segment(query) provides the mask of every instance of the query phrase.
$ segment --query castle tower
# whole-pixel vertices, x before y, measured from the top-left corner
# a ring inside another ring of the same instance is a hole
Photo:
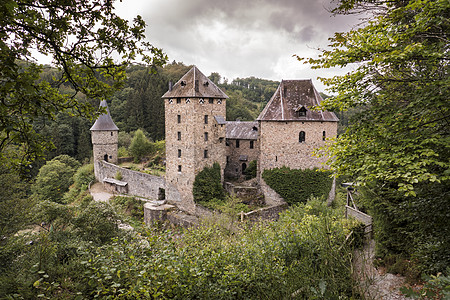
[[[206,166],[211,166],[216,162],[220,164],[223,180],[223,173],[226,163],[225,127],[226,109],[226,100],[228,96],[221,91],[217,86],[194,66],[174,85],[169,87],[169,89],[162,97],[165,103],[166,167],[166,195],[167,199],[176,203],[180,208],[189,212],[195,212],[195,206],[192,193],[193,183],[197,174]]]
[[[106,161],[115,164],[117,163],[118,151],[118,133],[119,129],[115,124],[112,119],[105,99],[100,103],[100,107],[106,107],[106,113],[100,115],[90,129],[93,147],[94,169],[97,180],[103,180],[97,177],[97,162],[102,161]]]
[[[312,155],[314,150],[325,145],[326,138],[337,136],[338,119],[333,112],[325,111],[314,111],[309,108],[320,104],[322,98],[313,85],[311,80],[282,80],[273,96],[257,119],[259,123],[259,136],[260,148],[258,178],[264,170],[288,166],[295,169],[322,168],[326,158],[319,158]]]

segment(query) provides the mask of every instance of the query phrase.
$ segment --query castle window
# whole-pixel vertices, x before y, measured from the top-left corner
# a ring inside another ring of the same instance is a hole
[[[113,136],[113,132],[111,132],[111,136]]]
[[[258,131],[258,128],[255,126],[253,126],[252,130],[254,131]]]
[[[303,106],[302,107],[296,110],[297,115],[298,117],[302,117],[306,116],[307,109]]]
[[[181,115],[177,115],[177,123],[181,123]]]
[[[208,150],[204,150],[204,158],[208,158]]]
[[[247,167],[246,163],[242,163],[242,173],[244,173]]]
[[[178,165],[178,172],[182,173],[181,172],[182,170],[182,166],[180,165]]]
[[[305,142],[305,133],[304,131],[300,131],[299,136],[299,143],[301,143]]]
[[[230,160],[230,156],[226,156],[226,161],[228,164]]]
[[[208,124],[208,115],[204,115],[204,124]]]
[[[254,147],[254,141],[250,141],[250,149],[253,149]]]
[[[325,141],[326,137],[326,133],[327,132],[323,131],[322,140]]]
[[[182,157],[181,156],[181,149],[178,149],[178,158]]]
[[[239,148],[240,146],[240,140],[236,140],[236,148]]]
[[[168,103],[171,104],[173,103],[173,99],[168,99]]]
[[[186,98],[186,104],[190,103],[190,98]]]
[[[209,103],[212,104],[214,103],[214,99],[213,98],[209,98]]]
[[[208,132],[205,132],[204,135],[204,140],[207,141],[208,141]]]
[[[181,81],[181,85],[182,87],[186,86],[186,81]]]
[[[104,156],[104,161],[108,162],[108,156],[106,153]]]
[[[181,133],[179,130],[177,133],[177,138],[180,142],[181,138]]]
[[[222,104],[222,100],[220,99],[218,99],[217,102],[217,104]]]
[[[230,143],[227,139],[226,142],[226,146],[230,146]]]
[[[199,99],[199,104],[204,104],[205,102],[206,101],[202,98]]]
[[[177,98],[177,104],[181,104],[181,98]]]

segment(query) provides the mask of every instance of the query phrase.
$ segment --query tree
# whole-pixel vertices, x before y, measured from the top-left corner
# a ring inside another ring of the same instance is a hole
[[[345,75],[323,80],[336,95],[325,100],[319,108],[338,111],[353,108],[363,108],[356,114],[351,126],[328,148],[329,162],[336,173],[355,175],[357,181],[362,183],[377,180],[397,183],[398,189],[408,195],[415,195],[414,185],[421,182],[441,182],[449,180],[450,124],[450,107],[448,102],[450,86],[449,65],[450,4],[447,0],[373,1],[358,1],[342,0],[334,13],[350,13],[363,9],[368,13],[374,13],[374,17],[363,27],[352,30],[346,33],[336,33],[331,40],[331,50],[324,50],[319,58],[306,60],[316,68],[343,67],[356,64],[355,70]]]
[[[101,100],[110,97],[114,91],[121,87],[125,79],[125,66],[139,58],[153,68],[166,62],[166,55],[159,49],[146,42],[144,33],[145,23],[140,16],[135,17],[133,25],[117,16],[114,12],[113,1],[56,0],[50,2],[46,0],[25,1],[5,0],[0,3],[0,100],[0,160],[9,158],[3,155],[3,150],[10,145],[20,145],[23,149],[20,163],[26,163],[43,154],[46,148],[51,147],[51,142],[35,132],[31,122],[38,117],[54,119],[57,112],[66,111],[88,117],[95,117],[96,105],[91,101],[80,99],[80,94],[85,99]],[[48,67],[37,63],[34,55],[37,52],[52,58],[52,63],[59,71],[40,79],[41,72]]]
[[[130,145],[129,149],[133,157],[135,162],[139,162],[143,157],[151,152],[152,145],[145,135],[141,129],[138,129],[135,133]]]
[[[52,202],[62,203],[64,193],[68,191],[70,186],[74,183],[73,177],[79,164],[76,160],[66,155],[61,155],[48,162],[40,169],[35,182],[32,188],[34,193],[34,197],[38,200],[48,200]]]
[[[430,272],[444,271],[450,263],[450,230],[448,223],[450,180],[450,113],[449,96],[450,92],[449,65],[450,3],[446,0],[411,0],[407,1],[365,0],[341,0],[334,12],[346,14],[363,11],[374,16],[365,25],[345,33],[334,33],[329,50],[323,50],[319,58],[305,60],[317,68],[354,66],[354,70],[345,75],[323,80],[335,95],[324,100],[318,108],[339,111],[352,110],[352,115],[347,130],[327,147],[328,162],[338,175],[348,175],[366,188],[361,190],[367,194],[364,201],[374,218],[378,254],[399,253],[418,262],[422,270]]]

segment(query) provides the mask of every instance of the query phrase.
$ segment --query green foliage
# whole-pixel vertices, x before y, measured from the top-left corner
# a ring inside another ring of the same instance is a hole
[[[220,199],[214,198],[208,201],[202,202],[197,202],[201,205],[205,207],[213,210],[218,211],[231,216],[236,219],[238,215],[241,211],[248,212],[252,210],[251,207],[243,203],[242,204],[242,200],[236,197],[226,196],[225,199]]]
[[[297,203],[305,203],[311,196],[326,199],[331,189],[332,181],[330,171],[320,170],[316,168],[314,169],[307,169],[303,170],[297,169],[292,169],[285,167],[268,170],[264,170],[262,176],[265,182],[283,198],[290,205]]]
[[[206,167],[200,172],[196,175],[195,180],[193,184],[193,194],[195,202],[203,202],[203,203],[211,201],[212,199],[223,200],[225,195],[224,190],[221,183],[221,172],[219,163],[215,163],[210,167]]]
[[[248,166],[244,171],[243,173],[245,176],[246,180],[249,180],[256,177],[257,167],[257,162],[258,161],[254,160],[250,162]]]
[[[90,183],[95,181],[94,168],[93,164],[88,164],[83,166],[82,166],[75,172],[74,177],[74,184],[76,188],[81,190],[82,191],[87,189]]]
[[[7,167],[0,164],[0,186],[2,187],[0,190],[0,236],[8,236],[16,232],[29,222],[29,218],[28,215],[32,206],[34,203],[28,198],[31,186],[27,181],[22,181],[17,171],[5,168]]]
[[[125,214],[130,216],[136,219],[141,222],[142,222],[144,215],[143,207],[145,202],[134,197],[115,196],[111,201],[114,206],[119,209]]]
[[[426,276],[425,274],[422,279],[426,282],[422,287],[414,289],[410,287],[403,287],[400,289],[403,294],[413,299],[450,299],[450,268],[447,267],[446,274],[439,273],[436,275]]]
[[[39,0],[34,3],[20,3],[14,0],[5,0],[1,4],[2,33],[0,59],[0,71],[2,78],[0,85],[0,98],[5,100],[0,106],[0,161],[4,161],[3,150],[9,144],[23,145],[23,156],[19,158],[24,164],[44,154],[45,149],[51,147],[51,143],[46,136],[38,134],[33,126],[33,121],[41,117],[47,120],[53,120],[58,112],[67,112],[89,117],[94,116],[97,108],[92,102],[82,99],[105,99],[111,97],[114,91],[120,89],[126,78],[124,71],[126,66],[138,57],[153,67],[163,64],[167,58],[163,52],[146,41],[144,33],[145,23],[141,17],[137,15],[132,24],[114,14],[113,1],[91,2],[76,0],[69,2],[60,1],[53,6],[44,1]],[[45,67],[37,64],[34,56],[36,52],[51,58],[53,63],[58,69],[47,77],[39,78]],[[71,129],[65,125],[58,128],[63,132]],[[74,151],[69,146],[66,151]],[[120,59],[114,61],[113,56]]]
[[[145,156],[153,152],[153,145],[145,136],[142,130],[138,129],[135,133],[129,148],[130,152],[134,158],[135,163],[137,163]]]
[[[47,162],[44,166],[42,166],[36,178],[36,182],[33,184],[32,188],[34,197],[38,200],[48,200],[54,202],[62,203],[63,196],[69,189],[69,188],[74,182],[73,178],[75,171],[72,167],[63,163],[58,159],[56,159]]]
[[[72,222],[74,226],[73,231],[84,240],[92,242],[97,245],[101,245],[111,241],[112,238],[118,236],[119,232],[117,221],[119,219],[115,212],[109,204],[104,202],[91,202],[74,218]]]
[[[129,151],[124,147],[122,146],[118,148],[118,157],[129,157],[130,155]]]
[[[123,178],[123,177],[120,171],[117,171],[114,178],[118,180],[122,180]]]

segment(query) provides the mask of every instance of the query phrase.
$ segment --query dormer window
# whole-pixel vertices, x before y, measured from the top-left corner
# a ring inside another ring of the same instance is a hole
[[[305,106],[302,106],[296,110],[297,117],[304,117],[306,116],[307,108],[306,110]]]
[[[186,86],[186,81],[181,81],[181,85],[182,87]]]
[[[209,86],[209,82],[207,81],[206,81],[202,84],[207,87]]]
[[[254,131],[258,131],[258,128],[255,126],[253,126],[252,130]]]

